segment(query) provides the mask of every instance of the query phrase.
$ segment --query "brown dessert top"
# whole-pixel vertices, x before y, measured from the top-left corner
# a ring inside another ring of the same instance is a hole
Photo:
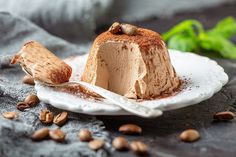
[[[97,37],[94,43],[98,44],[99,45],[107,41],[118,41],[134,43],[138,44],[141,50],[149,49],[149,48],[154,46],[158,47],[163,48],[165,45],[160,35],[156,32],[146,29],[142,28],[138,28],[136,34],[134,35],[129,35],[122,33],[114,34],[108,31],[104,32]]]

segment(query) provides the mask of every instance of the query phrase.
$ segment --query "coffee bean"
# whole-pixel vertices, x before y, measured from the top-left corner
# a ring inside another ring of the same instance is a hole
[[[27,103],[23,102],[19,102],[19,104],[18,102],[16,108],[21,111],[23,111],[28,108],[30,107]]]
[[[33,77],[29,75],[25,75],[22,80],[23,83],[31,85],[35,85],[35,83]]]
[[[129,135],[134,134],[141,134],[142,132],[142,128],[137,125],[133,124],[126,124],[121,126],[120,125],[119,131],[123,133],[124,134],[131,134]]]
[[[32,134],[31,139],[37,141],[42,140],[48,137],[49,133],[49,129],[47,128],[42,128],[36,131]]]
[[[121,24],[121,30],[124,34],[131,35],[136,35],[137,33],[137,27],[129,24]]]
[[[199,139],[200,137],[200,135],[198,131],[193,129],[188,129],[184,131],[180,134],[180,139],[185,142],[193,142]]]
[[[31,107],[32,107],[36,106],[39,102],[39,100],[37,96],[33,94],[31,94],[27,96],[24,101],[26,103]]]
[[[53,122],[54,115],[53,114],[53,113],[46,109],[42,110],[41,110],[39,118],[41,122],[45,124],[49,124]]]
[[[13,119],[17,117],[17,113],[15,112],[5,112],[1,115],[5,118],[8,119]]]
[[[124,150],[128,150],[129,146],[129,144],[127,140],[123,137],[116,137],[112,142],[113,147],[117,150],[123,151]]]
[[[130,146],[132,151],[136,154],[140,155],[144,155],[148,154],[148,150],[149,152],[148,147],[148,146],[142,142],[140,141],[135,141],[131,142]]]
[[[92,140],[92,136],[91,132],[87,129],[82,129],[81,131],[80,129],[79,136],[80,141],[87,142],[91,141]]]
[[[67,121],[68,117],[68,113],[64,111],[63,112],[55,116],[53,120],[53,123],[59,126],[60,126],[64,125]]]
[[[235,115],[233,112],[227,111],[223,111],[225,112],[220,112],[216,113],[213,117],[215,120],[224,121],[230,120],[234,119]]]
[[[112,34],[116,34],[120,32],[121,31],[121,27],[120,23],[116,22],[114,22],[111,27],[110,27],[108,31],[112,33]]]
[[[54,140],[55,141],[59,142],[63,142],[65,139],[65,133],[59,129],[55,129],[57,130],[53,130],[49,131],[49,134],[50,138]]]
[[[104,145],[104,141],[100,139],[96,139],[91,141],[90,140],[88,147],[89,145],[89,148],[93,150],[97,150],[103,147]]]

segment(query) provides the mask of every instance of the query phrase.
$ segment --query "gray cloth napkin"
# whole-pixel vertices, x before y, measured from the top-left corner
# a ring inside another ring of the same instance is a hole
[[[69,112],[69,119],[67,123],[60,128],[66,133],[66,143],[59,143],[49,140],[45,140],[41,142],[33,142],[30,137],[34,130],[45,127],[39,120],[38,116],[41,109],[47,108],[54,112],[54,115],[62,111],[47,104],[41,102],[38,106],[29,109],[23,112],[17,110],[16,107],[17,102],[21,101],[30,93],[34,93],[35,91],[33,87],[22,83],[21,79],[24,74],[19,66],[8,66],[6,63],[10,60],[5,55],[16,53],[24,43],[30,40],[36,40],[40,42],[57,55],[62,58],[75,54],[85,53],[79,50],[78,46],[69,43],[59,38],[52,36],[37,26],[26,20],[18,17],[13,16],[7,13],[0,13],[0,54],[2,55],[0,58],[0,156],[3,157],[50,157],[64,157],[71,156],[69,157],[85,156],[107,156],[109,148],[110,148],[108,134],[104,129],[103,123],[95,117],[81,114],[77,114]],[[80,142],[77,136],[78,133],[81,128],[88,128],[93,132],[94,138],[101,138],[105,140],[106,144],[105,148],[96,152],[89,149],[86,142]],[[18,112],[19,116],[16,120],[10,120],[3,118],[1,114],[7,111],[14,111]],[[54,124],[47,127],[54,129],[58,127]]]

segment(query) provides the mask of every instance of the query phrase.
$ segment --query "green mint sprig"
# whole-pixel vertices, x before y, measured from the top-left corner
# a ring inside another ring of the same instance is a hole
[[[162,34],[163,39],[167,42],[168,47],[171,49],[176,49],[185,52],[189,52],[202,53],[209,56],[216,56],[224,58],[232,59],[236,59],[236,45],[231,42],[230,38],[236,34],[236,22],[234,18],[232,17],[227,17],[216,24],[216,26],[211,29],[207,30],[205,30],[200,22],[196,20],[186,20],[178,24],[172,28],[167,32]]]

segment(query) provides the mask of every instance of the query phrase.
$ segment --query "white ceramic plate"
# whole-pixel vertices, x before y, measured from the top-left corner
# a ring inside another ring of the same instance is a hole
[[[152,108],[158,108],[163,111],[175,109],[191,105],[196,104],[211,97],[215,93],[219,91],[228,81],[228,77],[221,66],[219,66],[215,61],[208,59],[210,58],[200,56],[192,53],[185,53],[174,50],[169,50],[169,51],[173,66],[175,67],[177,73],[180,78],[188,80],[183,89],[176,95],[164,98],[139,102],[144,105],[148,106]],[[88,114],[93,115],[131,115],[127,112],[109,102],[105,100],[96,100],[92,98],[83,98],[80,93],[74,94],[68,93],[52,87],[47,87],[37,83],[35,87],[39,98],[42,102],[48,103],[58,108],[75,112]],[[87,59],[87,55],[83,55],[69,58],[65,60],[72,68],[73,72],[71,80],[75,80],[80,79],[82,73]]]

